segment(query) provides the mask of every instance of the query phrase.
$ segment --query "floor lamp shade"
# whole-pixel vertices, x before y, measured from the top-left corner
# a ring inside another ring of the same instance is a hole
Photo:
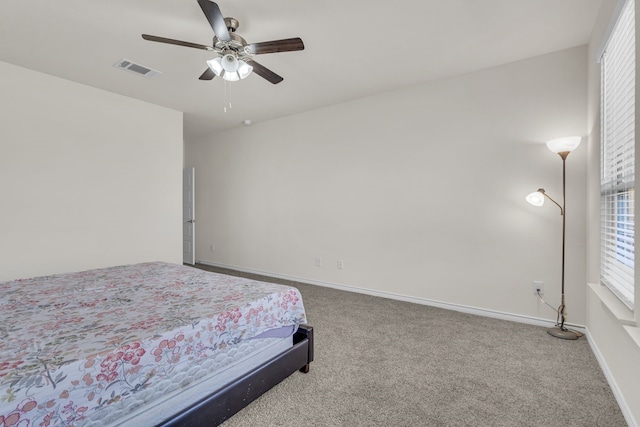
[[[581,141],[581,137],[577,136],[571,136],[551,140],[546,143],[547,146],[551,151],[559,154],[564,152],[569,153],[576,149],[579,145]]]
[[[544,194],[539,191],[534,191],[536,192],[531,193],[527,196],[526,197],[527,203],[528,201],[531,205],[539,207],[544,205]]]

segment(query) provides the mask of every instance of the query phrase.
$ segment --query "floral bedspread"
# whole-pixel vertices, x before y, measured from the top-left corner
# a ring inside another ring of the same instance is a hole
[[[306,323],[300,292],[295,288],[202,271],[191,267],[155,262],[13,281],[0,283],[0,427],[19,426],[78,426],[95,413],[148,387],[161,377],[169,376],[179,364],[195,363],[220,349],[276,328]]]

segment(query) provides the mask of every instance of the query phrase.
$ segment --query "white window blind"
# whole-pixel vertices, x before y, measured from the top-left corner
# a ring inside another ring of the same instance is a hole
[[[635,145],[635,0],[628,0],[625,5],[611,34],[601,59],[602,120],[601,171],[601,280],[608,287],[629,307],[633,309],[634,297],[634,205]]]

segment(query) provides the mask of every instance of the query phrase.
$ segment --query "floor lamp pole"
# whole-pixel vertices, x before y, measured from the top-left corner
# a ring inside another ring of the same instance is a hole
[[[542,206],[546,198],[554,203],[560,209],[562,218],[562,264],[561,287],[561,303],[557,310],[557,319],[555,327],[547,330],[550,335],[558,338],[570,340],[575,340],[584,335],[580,332],[568,330],[565,326],[566,309],[565,302],[565,252],[566,230],[566,159],[570,152],[576,149],[579,145],[581,141],[581,136],[570,136],[547,141],[547,148],[560,156],[563,162],[562,179],[562,191],[563,199],[561,205],[546,194],[544,189],[540,188],[535,192],[528,195],[526,199],[529,203],[535,206]],[[537,295],[540,296],[539,290]]]
[[[561,288],[561,302],[558,308],[557,325],[556,326],[546,331],[552,336],[563,339],[572,340],[576,340],[582,334],[567,330],[564,325],[565,319],[565,253],[566,219],[566,158],[569,153],[569,151],[557,153],[561,156],[563,163],[563,201],[561,210],[562,212],[562,265]]]

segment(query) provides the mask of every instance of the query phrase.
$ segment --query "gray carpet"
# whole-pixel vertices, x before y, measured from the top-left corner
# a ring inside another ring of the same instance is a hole
[[[627,426],[624,418],[585,337],[573,342],[550,337],[545,328],[476,316],[425,306],[238,272],[198,264],[203,269],[296,286],[302,293],[309,323],[315,330],[315,360],[308,375],[297,372],[224,423],[224,427],[251,426],[573,426]]]

